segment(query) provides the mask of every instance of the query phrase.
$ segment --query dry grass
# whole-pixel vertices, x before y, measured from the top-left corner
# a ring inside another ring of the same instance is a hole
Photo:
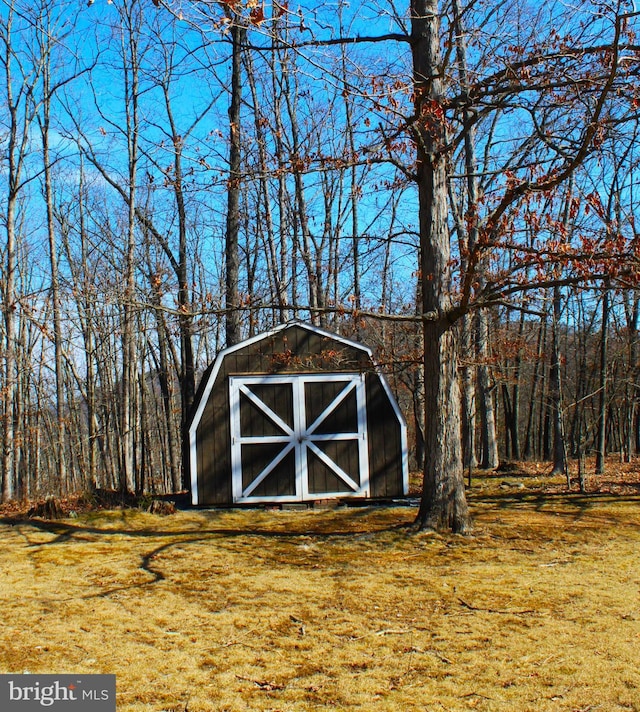
[[[561,494],[561,483],[534,472],[475,480],[471,497],[476,529],[471,537],[408,534],[401,526],[410,523],[416,511],[405,507],[294,511],[181,512],[168,518],[128,510],[82,514],[78,519],[49,522],[23,520],[0,525],[0,611],[0,672],[116,672],[119,712],[275,710],[530,710],[640,710],[640,569],[640,500],[634,496]]]

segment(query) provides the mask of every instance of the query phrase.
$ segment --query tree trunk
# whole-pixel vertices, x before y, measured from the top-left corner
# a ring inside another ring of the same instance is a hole
[[[626,291],[624,295],[624,302],[627,328],[628,350],[628,371],[629,375],[628,384],[626,388],[627,416],[625,452],[625,461],[630,462],[633,455],[637,453],[636,444],[636,423],[638,415],[638,390],[637,386],[638,380],[638,345],[637,341],[638,331],[638,325],[640,318],[640,300],[635,289],[631,295]],[[632,304],[628,305],[631,297]]]
[[[152,279],[151,284],[152,303],[158,305],[155,314],[158,349],[157,360],[154,351],[150,348],[155,364],[155,368],[159,386],[163,409],[164,430],[166,441],[165,465],[169,471],[172,491],[177,493],[181,488],[185,489],[185,484],[180,478],[177,454],[179,449],[177,442],[174,412],[174,400],[171,385],[169,351],[170,336],[161,307],[161,295],[158,290],[157,282]],[[149,257],[149,270],[152,271]],[[184,406],[181,410],[184,419]]]
[[[480,190],[478,176],[475,123],[470,110],[466,107],[462,112],[464,128],[464,161],[466,173],[466,220],[461,219],[464,205],[456,212],[457,227],[461,244],[462,271],[469,266],[467,257],[477,245],[479,228],[478,221],[478,207],[480,200]],[[471,361],[471,356],[474,352],[473,336],[475,321],[471,314],[465,314],[461,324],[461,351],[465,360],[461,367],[462,385],[462,422],[464,467],[469,472],[478,465],[476,454],[476,368]],[[452,10],[455,24],[456,54],[459,79],[464,95],[468,96],[469,83],[467,61],[467,49],[466,36],[462,13],[458,0],[452,0]]]
[[[361,310],[361,280],[359,218],[358,210],[359,202],[359,192],[354,131],[354,123],[352,113],[352,103],[349,94],[350,89],[349,84],[346,54],[344,44],[341,49],[341,55],[344,87],[343,94],[345,108],[346,140],[349,153],[349,160],[353,160],[353,164],[350,169],[350,187],[349,198],[351,209],[351,234],[353,269],[353,306],[356,311]],[[359,331],[356,323],[355,329],[357,335]]]
[[[174,147],[174,172],[173,189],[177,210],[179,239],[178,252],[178,259],[175,269],[178,282],[178,295],[180,346],[180,363],[179,376],[181,399],[181,433],[186,434],[188,420],[195,397],[195,364],[192,335],[193,318],[191,311],[188,260],[187,227],[187,209],[185,204],[183,168],[182,162],[183,139],[178,130],[172,109],[169,87],[166,83],[164,87],[165,105]],[[190,455],[187,437],[183,437],[182,460],[182,489],[189,492],[191,484],[189,472]],[[172,432],[172,423],[168,420],[167,426]],[[172,460],[172,477],[175,470]],[[174,484],[174,491],[179,490]]]
[[[476,454],[476,384],[474,375],[476,370],[470,360],[470,355],[474,353],[473,342],[473,318],[471,314],[466,314],[461,324],[461,352],[468,361],[464,363],[461,370],[462,384],[462,424],[464,468],[469,471],[478,466]]]
[[[477,317],[477,349],[479,361],[478,368],[478,381],[482,445],[481,468],[486,469],[494,469],[498,467],[499,461],[498,445],[497,441],[494,398],[493,393],[494,389],[491,383],[491,375],[488,361],[490,357],[489,342],[489,325],[486,310],[479,310]]]
[[[320,309],[322,305],[322,265],[318,264],[317,255],[312,254],[312,246],[314,242],[309,219],[309,212],[305,193],[304,170],[304,162],[301,152],[300,132],[295,103],[295,85],[292,92],[290,85],[291,74],[287,72],[283,78],[286,90],[285,97],[290,125],[292,154],[291,158],[294,180],[295,207],[294,212],[294,254],[297,245],[306,273],[308,299],[310,320],[315,326],[320,326],[324,316]],[[295,295],[295,269],[294,272],[294,303],[298,302]]]
[[[461,402],[457,370],[457,330],[449,320],[447,313],[450,309],[450,246],[447,219],[448,197],[446,158],[445,154],[446,132],[444,116],[439,35],[439,9],[437,0],[412,0],[411,11],[413,70],[415,113],[414,136],[417,148],[417,169],[424,346],[425,418],[425,456],[423,494],[416,522],[420,529],[467,531],[470,526],[470,518],[465,495],[461,446]]]
[[[519,428],[520,414],[520,392],[521,372],[523,356],[523,352],[521,344],[524,336],[525,320],[525,313],[523,309],[520,319],[518,334],[519,346],[517,355],[515,361],[515,365],[513,377],[514,381],[512,389],[512,398],[511,445],[512,449],[511,454],[512,458],[516,460],[520,460],[521,456]]]
[[[540,380],[541,365],[543,362],[544,344],[546,340],[546,316],[539,327],[536,351],[536,355],[533,366],[533,372],[528,411],[524,450],[524,458],[529,459],[535,454],[536,450],[535,443],[537,440],[535,433],[535,409],[536,403],[542,400],[537,398],[537,394],[542,390],[538,388]]]
[[[6,225],[6,259],[3,294],[3,305],[4,327],[5,333],[3,374],[4,378],[3,394],[2,451],[2,502],[7,502],[13,498],[16,490],[15,471],[15,446],[14,435],[15,431],[14,408],[17,384],[15,348],[15,314],[16,296],[15,281],[16,259],[15,210],[15,196],[14,191],[10,189]]]
[[[559,339],[559,325],[561,313],[561,287],[555,286],[553,292],[553,298],[552,307],[553,311],[552,326],[552,360],[549,378],[549,393],[553,435],[553,448],[552,452],[553,464],[552,474],[560,474],[565,471],[566,465],[563,420],[562,390],[561,377],[561,359]]]
[[[564,429],[563,396],[561,376],[560,327],[562,294],[560,286],[556,285],[553,289],[552,310],[552,362],[550,372],[550,399],[553,430],[553,463],[552,474],[560,474],[565,472],[567,477],[567,485],[570,489],[571,482],[566,459],[566,447]],[[573,176],[569,181],[562,218],[565,235],[569,237],[571,230],[571,213],[570,206],[572,201],[573,185]],[[554,271],[555,278],[560,278],[560,269],[557,265]]]
[[[283,87],[287,85],[285,78],[288,72],[288,60],[284,43],[280,43],[280,26],[276,19],[274,23],[274,43],[278,48],[274,55],[271,77],[271,83],[274,99],[274,114],[275,132],[274,141],[275,159],[279,168],[277,180],[278,188],[278,203],[280,270],[281,280],[284,292],[283,299],[283,304],[290,304],[295,306],[297,300],[295,260],[297,253],[297,246],[294,240],[289,243],[289,233],[291,225],[291,221],[289,205],[291,201],[288,193],[286,174],[282,169],[285,164],[285,130],[283,120],[284,115],[283,98]],[[283,309],[280,316],[280,321],[285,322],[296,315],[295,310]],[[289,295],[287,299],[287,289]]]
[[[54,222],[54,204],[50,150],[50,122],[51,94],[49,62],[45,60],[43,70],[43,91],[44,95],[40,127],[41,131],[47,228],[51,285],[51,293],[53,324],[54,368],[55,374],[57,435],[56,440],[56,463],[60,492],[70,492],[70,487],[67,478],[66,453],[65,394],[63,379],[63,360],[60,285],[59,286],[57,245]],[[49,40],[45,39],[48,52],[50,52]]]
[[[239,306],[239,243],[240,221],[239,209],[240,201],[241,137],[241,102],[242,90],[241,63],[242,43],[246,30],[234,19],[231,26],[232,50],[231,99],[229,109],[229,135],[230,139],[229,172],[227,195],[227,222],[225,251],[226,273],[226,346],[233,346],[241,341],[241,328]]]
[[[85,462],[82,468],[82,486],[87,492],[96,489],[98,485],[98,463],[97,459],[98,431],[96,393],[98,386],[97,382],[95,336],[94,331],[96,327],[94,316],[95,302],[91,280],[93,276],[89,258],[90,250],[86,220],[84,161],[80,155],[77,192],[73,202],[77,207],[77,217],[73,214],[69,215],[58,206],[56,215],[59,226],[60,243],[70,268],[71,284],[83,344],[82,353],[85,367],[82,392],[84,400],[84,419],[86,430],[86,442],[82,446],[85,456]],[[71,221],[76,225],[79,239],[79,255],[74,255],[71,244]]]
[[[134,492],[136,487],[136,441],[138,398],[136,319],[136,227],[137,175],[139,156],[140,123],[139,118],[139,60],[138,51],[139,29],[137,23],[140,17],[134,14],[134,9],[130,8],[125,18],[126,35],[123,41],[124,84],[128,157],[128,207],[125,254],[122,317],[123,321],[121,342],[122,354],[121,412],[121,438],[119,486],[122,492]]]
[[[598,475],[604,474],[605,470],[606,440],[607,414],[606,415],[607,395],[607,372],[608,350],[608,334],[610,306],[610,297],[609,290],[605,289],[603,293],[600,351],[599,392],[598,425],[596,452],[596,459],[595,474]]]
[[[15,10],[11,4],[5,28],[3,54],[4,76],[9,129],[5,138],[7,163],[5,217],[6,240],[4,273],[0,285],[2,292],[2,307],[4,324],[2,406],[2,503],[11,500],[19,487],[16,474],[15,410],[17,391],[16,327],[18,301],[16,286],[17,258],[17,240],[16,217],[20,187],[20,178],[26,146],[26,135],[20,135],[19,102],[23,92],[19,90],[14,100],[12,69],[14,54],[12,43],[12,24]]]
[[[282,253],[287,254],[284,246],[280,244],[280,255],[269,190],[269,161],[271,157],[267,149],[268,142],[263,124],[263,114],[260,109],[260,102],[251,54],[247,53],[245,57],[248,84],[250,89],[254,108],[254,127],[259,160],[260,175],[258,204],[264,216],[264,230],[266,234],[265,244],[265,255],[275,320],[280,323],[286,323],[289,319],[287,288],[288,269],[286,260],[282,262]],[[282,215],[285,210],[281,209],[281,232],[284,225]],[[277,154],[278,158],[282,161],[282,154],[278,147]],[[285,178],[279,176],[279,183]]]

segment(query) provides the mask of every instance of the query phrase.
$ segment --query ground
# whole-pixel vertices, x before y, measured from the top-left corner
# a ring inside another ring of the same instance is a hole
[[[0,524],[0,606],[5,624],[0,629],[0,672],[116,673],[119,712],[174,712],[352,710],[485,710],[528,711],[640,710],[640,675],[636,661],[640,638],[640,492],[634,467],[611,463],[609,477],[587,481],[589,493],[567,492],[563,478],[549,478],[544,467],[518,465],[473,478],[469,496],[475,527],[472,536],[410,534],[406,528],[417,512],[411,505],[298,511],[202,511],[160,516],[131,509],[80,511],[75,517],[53,521],[6,515]]]

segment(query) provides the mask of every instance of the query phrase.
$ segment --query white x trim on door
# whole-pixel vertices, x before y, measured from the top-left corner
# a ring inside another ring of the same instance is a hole
[[[353,496],[369,496],[369,475],[366,418],[366,402],[364,374],[301,374],[282,376],[239,376],[230,378],[232,493],[235,502],[283,501],[299,501],[308,499]],[[259,487],[291,452],[294,452],[295,487],[285,494],[267,496],[255,494]],[[348,491],[309,492],[309,453],[313,453],[344,485],[340,488]],[[250,482],[243,482],[243,448],[256,445],[276,446],[277,453],[259,472],[252,475]],[[351,393],[355,394],[356,416],[349,432],[322,432],[321,427]],[[352,441],[357,447],[357,481],[332,457],[321,446],[322,442]],[[341,387],[312,422],[307,422],[307,414],[310,410],[306,401],[310,385],[318,385],[328,381]],[[292,400],[290,423],[277,413],[251,389],[257,385],[281,386],[283,395]],[[267,434],[242,433],[242,398],[247,399],[263,416],[271,432]]]

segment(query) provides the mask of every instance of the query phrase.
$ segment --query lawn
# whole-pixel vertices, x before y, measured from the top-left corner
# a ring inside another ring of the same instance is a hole
[[[630,493],[564,494],[561,483],[526,473],[475,480],[469,496],[476,526],[470,537],[408,533],[416,509],[406,506],[294,511],[261,510],[180,512],[166,517],[130,510],[88,512],[55,522],[5,518],[0,525],[0,612],[0,672],[116,673],[119,712],[198,712],[284,710],[553,710],[640,710],[640,497]]]

